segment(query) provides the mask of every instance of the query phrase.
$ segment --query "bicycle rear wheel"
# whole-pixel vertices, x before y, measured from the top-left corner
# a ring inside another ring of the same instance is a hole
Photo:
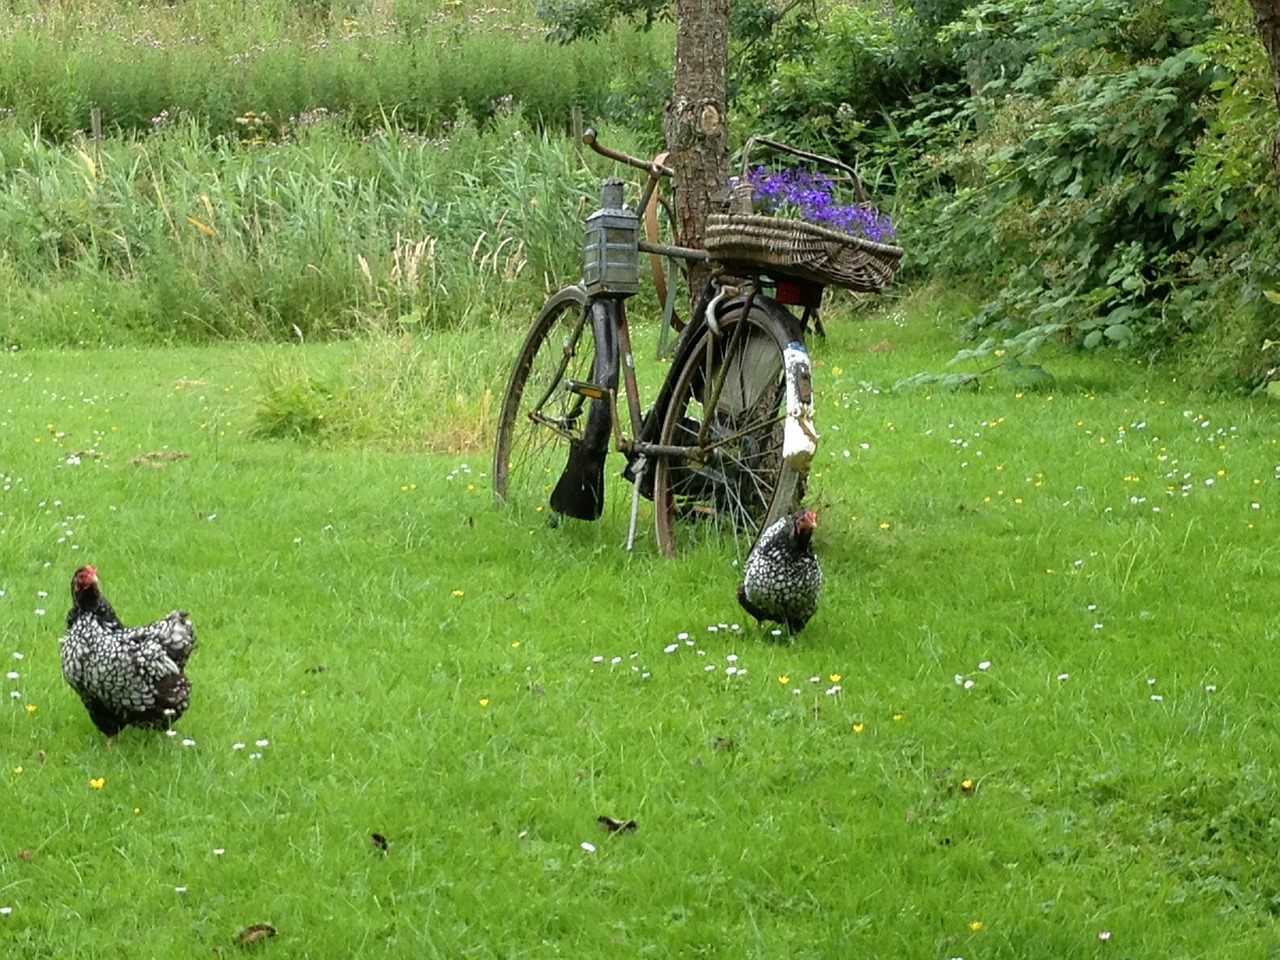
[[[763,527],[796,506],[804,494],[808,470],[798,471],[782,458],[786,409],[785,338],[761,306],[754,307],[748,317],[740,304],[718,319],[719,334],[705,328],[679,371],[660,434],[660,444],[687,448],[685,455],[659,457],[654,480],[655,523],[659,549],[669,557],[707,540],[732,537],[744,553]]]
[[[543,512],[568,456],[570,442],[582,441],[592,402],[583,395],[566,389],[568,382],[594,383],[597,346],[586,293],[580,285],[559,290],[545,303],[529,331],[514,363],[499,416],[492,473],[495,504]]]

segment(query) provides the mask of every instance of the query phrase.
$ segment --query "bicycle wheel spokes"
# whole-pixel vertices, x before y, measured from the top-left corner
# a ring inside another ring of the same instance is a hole
[[[661,443],[688,448],[685,456],[663,458],[655,475],[655,508],[659,545],[668,555],[709,538],[733,537],[740,550],[749,545],[775,504],[791,505],[801,480],[782,458],[786,397],[782,344],[767,325],[753,316],[742,329],[735,329],[742,320],[740,312],[720,319],[721,335],[706,333],[679,375],[662,432]]]
[[[534,322],[516,360],[500,412],[495,447],[493,475],[495,503],[542,511],[566,462],[570,441],[581,438],[590,404],[582,394],[568,388],[572,381],[591,383],[594,369],[595,344],[584,291],[579,287],[569,287],[552,296]]]

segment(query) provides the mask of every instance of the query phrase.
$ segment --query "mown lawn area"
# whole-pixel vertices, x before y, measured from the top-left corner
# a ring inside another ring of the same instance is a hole
[[[814,343],[822,438],[810,492],[827,583],[818,617],[789,644],[744,619],[734,600],[737,558],[731,545],[668,561],[657,556],[649,524],[634,554],[621,550],[627,506],[618,495],[600,524],[549,527],[492,507],[487,449],[436,450],[409,437],[305,443],[253,435],[261,374],[285,352],[327,369],[354,362],[358,344],[13,352],[0,357],[0,734],[0,953],[7,957],[185,957],[233,953],[241,929],[269,922],[279,935],[245,948],[263,956],[320,957],[1266,957],[1276,950],[1280,878],[1277,704],[1280,443],[1274,403],[1205,395],[1129,359],[1049,358],[1056,385],[1036,391],[994,374],[971,392],[888,389],[898,377],[943,364],[956,347],[925,304],[860,322],[829,320],[830,338]],[[90,561],[126,623],[187,607],[197,628],[192,707],[172,735],[127,729],[110,749],[59,674],[58,649],[72,571]],[[635,830],[605,831],[599,817],[635,820]]]

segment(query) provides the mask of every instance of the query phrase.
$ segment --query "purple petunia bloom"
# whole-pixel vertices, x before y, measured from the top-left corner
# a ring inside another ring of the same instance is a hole
[[[757,166],[747,177],[753,188],[756,207],[764,212],[789,215],[877,242],[886,242],[896,236],[891,218],[868,204],[836,204],[833,196],[835,181],[819,171],[811,171],[802,167],[790,167],[771,172],[763,166]]]

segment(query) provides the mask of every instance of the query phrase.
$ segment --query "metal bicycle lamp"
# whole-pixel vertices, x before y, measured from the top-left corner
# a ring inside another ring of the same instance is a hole
[[[603,181],[601,187],[601,207],[586,218],[585,229],[583,281],[587,294],[592,297],[602,296],[624,298],[639,292],[639,218],[636,212],[625,205],[623,199],[624,181],[611,176]]]

